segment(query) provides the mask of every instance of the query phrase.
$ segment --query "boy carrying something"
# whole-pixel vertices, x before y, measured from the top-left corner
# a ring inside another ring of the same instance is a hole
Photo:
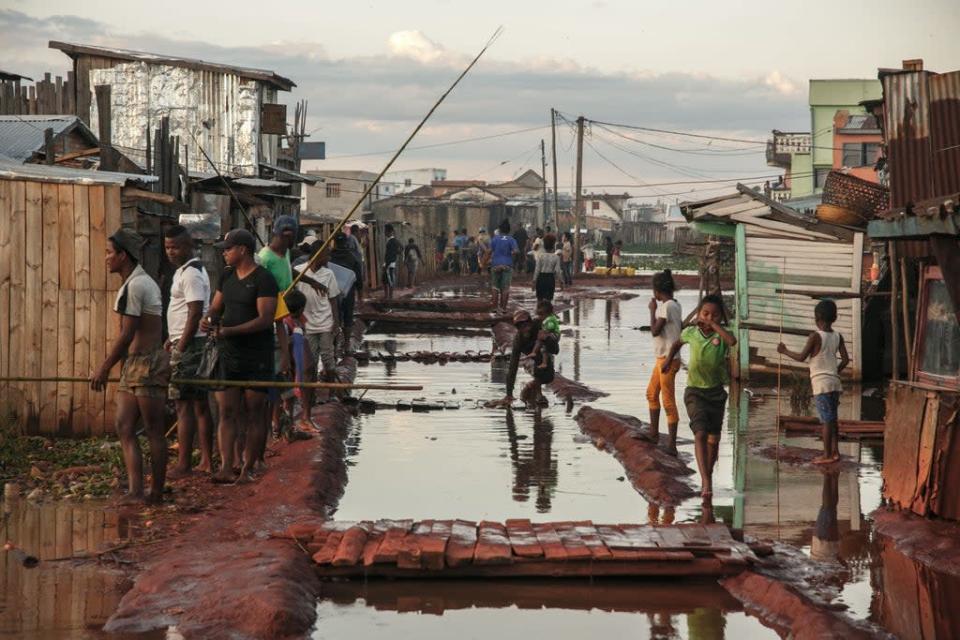
[[[791,352],[783,342],[778,344],[777,351],[801,363],[809,358],[809,371],[815,404],[822,424],[823,456],[814,460],[814,464],[827,464],[839,461],[840,457],[838,446],[838,407],[842,386],[839,374],[849,363],[850,359],[842,336],[831,328],[837,317],[837,307],[833,300],[822,300],[815,306],[814,313],[817,330],[809,334],[806,344],[800,353]],[[836,362],[838,350],[840,355],[840,363]]]
[[[290,352],[290,360],[293,364],[292,381],[301,383],[315,381],[316,364],[310,349],[308,348],[305,334],[307,321],[304,312],[307,301],[305,294],[297,288],[287,293],[284,299],[289,313],[283,320],[283,328],[287,335]],[[302,408],[300,425],[313,429],[313,425],[309,420],[311,407],[306,389],[284,389],[281,393],[284,412],[289,420],[293,420],[296,396],[300,398]],[[293,429],[285,430],[288,439],[302,439],[306,434]]]
[[[560,323],[559,319],[553,312],[553,305],[548,299],[542,299],[537,302],[536,310],[537,318],[541,323],[541,332],[552,335],[557,342],[560,337]],[[552,356],[549,351],[543,348],[543,341],[538,337],[533,350],[530,355],[532,358],[533,366],[538,369],[546,369],[550,367],[552,363]]]
[[[703,297],[698,310],[696,324],[685,328],[676,342],[672,346],[661,367],[662,373],[668,373],[674,358],[685,343],[690,346],[687,385],[684,394],[684,401],[695,438],[695,454],[702,485],[702,498],[712,498],[712,474],[717,459],[727,397],[724,386],[728,381],[728,356],[730,347],[736,345],[736,338],[721,326],[724,310],[722,299],[715,294]]]

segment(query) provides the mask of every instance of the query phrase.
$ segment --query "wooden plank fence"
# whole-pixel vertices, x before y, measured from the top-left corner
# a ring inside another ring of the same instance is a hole
[[[76,114],[75,84],[73,72],[68,72],[66,81],[60,76],[51,79],[51,73],[46,73],[43,79],[31,84],[16,80],[0,80],[0,115],[47,115]]]
[[[120,281],[106,272],[104,260],[107,237],[121,225],[121,190],[120,186],[42,183],[28,180],[0,180],[0,373],[10,376],[88,376],[106,355],[106,347],[119,330],[111,306]],[[115,386],[106,394],[90,392],[83,383],[0,383],[0,396],[4,411],[15,416],[29,432],[65,435],[99,435],[112,430]]]

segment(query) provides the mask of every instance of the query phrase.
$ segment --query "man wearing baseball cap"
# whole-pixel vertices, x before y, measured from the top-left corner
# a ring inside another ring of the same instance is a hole
[[[123,501],[134,502],[144,500],[142,453],[137,439],[136,428],[138,420],[142,418],[151,449],[151,491],[147,499],[155,503],[162,502],[167,460],[167,444],[164,435],[164,412],[170,373],[168,358],[162,344],[162,302],[160,288],[139,263],[144,239],[133,230],[121,228],[110,237],[106,249],[106,267],[109,272],[120,275],[123,279],[113,309],[120,316],[121,330],[105,359],[91,378],[91,387],[95,392],[104,390],[111,370],[119,361],[123,363],[117,392],[116,429],[121,443],[128,481],[128,494]]]
[[[274,381],[274,323],[279,290],[275,278],[254,260],[256,245],[253,235],[244,229],[237,229],[229,232],[218,246],[222,249],[226,265],[207,315],[201,324],[202,329],[217,336],[220,350],[218,378],[225,380],[260,381]],[[267,428],[266,403],[268,389],[229,387],[216,392],[219,413],[218,442],[222,466],[212,479],[220,483],[250,480],[253,467],[266,445]],[[244,452],[239,477],[234,469],[236,444],[240,435],[245,433]]]

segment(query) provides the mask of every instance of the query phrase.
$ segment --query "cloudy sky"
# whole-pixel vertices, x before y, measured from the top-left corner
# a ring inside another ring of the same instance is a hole
[[[162,3],[97,0],[0,0],[0,68],[34,76],[46,71],[65,74],[69,59],[46,46],[52,39],[128,48],[270,69],[293,79],[299,85],[284,100],[308,99],[310,139],[326,141],[329,159],[324,167],[378,170],[433,102],[500,24],[505,31],[483,60],[448,99],[414,143],[395,168],[444,167],[455,178],[507,179],[529,168],[540,169],[540,138],[550,143],[549,110],[554,107],[571,120],[581,113],[593,120],[746,140],[731,142],[594,125],[588,131],[583,182],[596,190],[672,199],[715,194],[728,186],[718,181],[770,176],[760,143],[772,129],[809,130],[806,90],[809,78],[876,77],[876,67],[898,66],[903,58],[923,57],[929,70],[952,71],[960,62],[960,3],[954,0],[803,2],[597,0],[546,2],[425,0],[345,2],[275,0],[271,2],[166,0]],[[573,130],[563,122],[558,129],[558,171],[561,188],[572,184]]]

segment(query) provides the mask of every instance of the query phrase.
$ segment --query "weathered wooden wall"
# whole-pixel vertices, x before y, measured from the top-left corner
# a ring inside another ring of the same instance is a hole
[[[118,333],[118,324],[112,312],[113,297],[120,284],[118,277],[107,274],[104,260],[107,237],[121,225],[121,195],[119,186],[71,184],[25,180],[0,180],[0,376],[88,376],[106,355],[107,346]],[[110,385],[106,393],[93,393],[85,383],[0,383],[0,395],[7,411],[12,411],[30,432],[66,435],[98,435],[113,429],[115,385]]]
[[[46,73],[44,79],[32,84],[18,80],[8,80],[0,81],[0,115],[49,115],[76,114],[75,85],[72,72],[68,72],[66,82],[60,75],[51,80],[51,74]]]
[[[775,370],[780,360],[776,347],[781,338],[779,329],[782,317],[783,341],[791,350],[801,351],[809,333],[815,330],[814,309],[819,300],[808,295],[807,291],[819,291],[828,294],[859,294],[862,265],[863,235],[858,233],[853,243],[818,240],[785,239],[748,225],[742,240],[745,251],[736,258],[743,263],[738,264],[738,321],[749,326],[748,344],[750,368],[756,370]],[[862,374],[861,353],[861,302],[858,297],[836,298],[838,316],[833,328],[843,336],[852,362],[844,374],[859,380]],[[783,357],[783,366],[804,369],[808,366]],[[780,295],[781,281],[787,293]],[[742,251],[738,240],[738,254]]]

